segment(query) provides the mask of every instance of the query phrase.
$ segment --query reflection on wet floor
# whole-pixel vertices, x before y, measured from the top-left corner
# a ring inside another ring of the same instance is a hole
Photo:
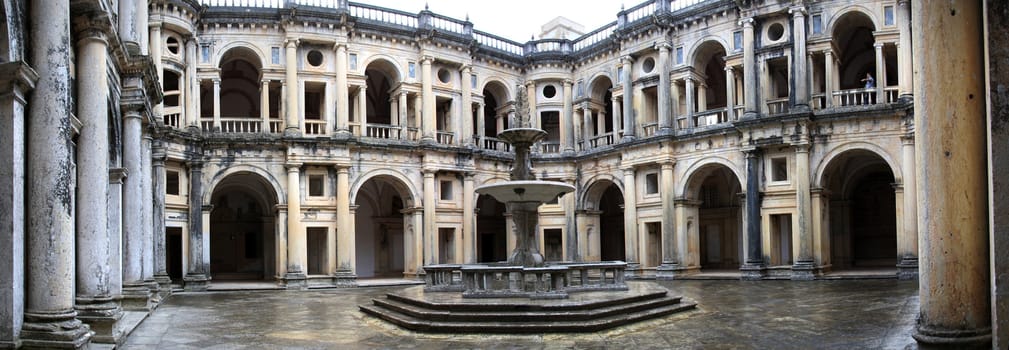
[[[401,348],[442,349],[475,348],[485,349],[546,348],[705,349],[710,348],[775,349],[850,349],[854,348],[901,349],[914,342],[911,336],[918,308],[917,281],[853,280],[800,282],[785,281],[658,281],[675,294],[680,294],[699,303],[698,310],[592,334],[508,335],[472,335],[424,334],[405,331],[358,312],[358,305],[370,303],[372,298],[409,287],[362,288],[301,291],[245,291],[202,293],[183,293],[170,297],[127,338],[126,349],[195,349],[216,348],[239,349],[279,348],[292,349],[336,348],[343,349]]]

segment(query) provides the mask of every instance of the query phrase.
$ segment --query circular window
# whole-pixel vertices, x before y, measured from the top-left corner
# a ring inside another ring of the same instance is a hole
[[[556,94],[556,88],[552,85],[545,85],[542,92],[545,98],[552,98],[557,95]]]
[[[323,61],[323,57],[322,53],[317,50],[311,50],[307,55],[307,59],[308,63],[312,66],[317,67],[321,65]]]
[[[169,36],[166,41],[166,47],[169,52],[175,55],[179,54],[180,49],[180,45],[179,41],[175,37]]]
[[[450,82],[451,76],[450,72],[448,70],[444,69],[440,69],[438,72],[438,77],[439,81],[446,84]]]
[[[777,41],[781,39],[784,33],[784,26],[780,23],[774,23],[769,26],[767,31],[768,37],[772,41]]]
[[[644,73],[650,73],[654,70],[655,66],[655,62],[653,58],[651,57],[647,57],[642,63],[642,68]]]

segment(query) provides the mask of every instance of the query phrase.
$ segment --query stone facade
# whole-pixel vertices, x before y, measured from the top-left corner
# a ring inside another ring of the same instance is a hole
[[[944,10],[903,1],[647,1],[617,13],[615,22],[573,39],[544,39],[520,43],[474,29],[474,24],[429,12],[411,13],[350,2],[205,0],[95,1],[14,0],[3,2],[5,46],[0,54],[0,222],[0,348],[84,347],[90,342],[118,343],[128,330],[122,321],[125,312],[151,312],[174,284],[199,292],[225,280],[273,281],[290,289],[355,285],[360,278],[417,278],[428,264],[502,261],[514,246],[511,217],[500,202],[474,193],[477,187],[506,180],[514,155],[496,133],[518,125],[518,115],[531,115],[531,125],[549,133],[533,152],[536,178],[571,183],[577,190],[540,207],[537,239],[547,261],[627,261],[629,278],[679,279],[714,273],[744,279],[818,279],[839,271],[884,273],[899,278],[922,278],[922,346],[952,341],[1005,341],[1004,235],[996,209],[1004,206],[995,169],[1004,169],[1002,117],[990,120],[989,173],[982,175],[984,128],[962,129],[934,122],[955,113],[982,113],[985,91],[973,92],[967,103],[939,109],[916,95],[942,93],[933,83],[951,74],[933,65],[958,54],[922,44],[927,40],[979,34],[947,22],[912,31],[912,21],[931,21]],[[955,193],[956,186],[968,187],[970,200],[958,204],[972,227],[956,244],[945,241],[933,214],[942,201],[924,188]],[[948,167],[933,149],[919,146],[921,136],[935,144],[972,137],[971,153]],[[981,46],[967,39],[956,48],[972,55],[954,76],[981,75]],[[970,305],[971,312],[990,314],[959,325],[945,321],[962,300],[988,300]],[[952,272],[942,270],[949,249],[971,262]],[[974,23],[986,15],[979,6],[956,4]],[[943,183],[922,168],[955,167]],[[955,301],[934,288],[959,282]],[[517,95],[529,100],[529,111],[515,111]],[[1002,81],[1002,67],[992,66],[993,85]],[[947,56],[918,61],[935,50]],[[983,86],[967,80],[964,91]]]

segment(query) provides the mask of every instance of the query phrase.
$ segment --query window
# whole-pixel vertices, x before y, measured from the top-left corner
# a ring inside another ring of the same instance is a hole
[[[411,78],[415,78],[416,76],[416,66],[415,62],[409,62],[408,65],[408,76]]]
[[[356,53],[352,53],[350,54],[349,55],[349,69],[352,70],[357,70],[357,55]]]
[[[579,80],[577,84],[577,96],[584,96],[584,81],[580,80]]]
[[[811,19],[812,27],[812,33],[815,34],[822,34],[822,16],[819,14],[817,14],[812,16],[812,21]]]
[[[474,88],[474,90],[477,86],[477,77],[476,75],[472,75],[470,76],[471,84],[471,88]]]
[[[271,50],[271,60],[272,64],[280,64],[280,48],[278,47],[272,47]]]
[[[178,55],[180,51],[180,44],[177,38],[173,37],[174,36],[169,36],[166,40],[166,47],[169,52],[174,55]]]
[[[311,197],[319,197],[324,196],[324,183],[325,175],[309,175],[308,184],[308,195]]]
[[[563,257],[563,250],[562,246],[563,242],[562,235],[562,229],[544,229],[543,234],[545,253],[543,258],[547,261],[560,261]]]
[[[783,38],[784,32],[784,26],[780,23],[772,23],[767,30],[767,36],[770,41],[777,41]]]
[[[779,158],[774,158],[771,160],[772,174],[772,181],[788,181],[787,160],[784,156]]]
[[[742,50],[742,32],[740,31],[735,31],[737,32],[733,32],[733,49],[736,51]]]
[[[440,181],[440,200],[453,200],[452,185],[452,181]]]
[[[681,46],[682,47],[677,47],[675,50],[675,56],[676,64],[683,64],[684,60],[683,47]]]
[[[317,50],[312,50],[308,52],[307,57],[306,57],[309,64],[314,67],[318,67],[322,65],[323,60],[323,56],[321,52]]]
[[[894,24],[894,10],[893,6],[885,6],[884,9],[884,25],[889,26],[895,25]]]
[[[167,170],[166,173],[166,195],[180,195],[180,176],[178,171]]]
[[[203,45],[205,46],[201,46],[201,61],[205,63],[211,62],[210,61],[210,47],[207,45]]]
[[[552,98],[556,96],[556,88],[552,85],[545,85],[542,91],[543,97],[548,98]]]
[[[658,173],[650,173],[645,175],[646,194],[656,194],[659,192],[658,177]]]
[[[647,57],[642,63],[642,69],[643,73],[647,74],[652,72],[654,70],[655,66],[655,62],[653,58],[651,57]]]
[[[439,81],[444,84],[448,84],[450,82],[451,76],[450,72],[446,69],[443,68],[438,70],[437,76]]]

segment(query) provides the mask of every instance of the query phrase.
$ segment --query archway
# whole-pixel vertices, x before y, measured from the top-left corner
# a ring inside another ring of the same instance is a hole
[[[213,207],[210,217],[210,273],[213,280],[260,280],[269,279],[276,275],[276,216],[273,210],[277,197],[273,189],[266,180],[256,174],[243,172],[231,175],[222,180],[214,189],[211,199]]]
[[[694,236],[690,240],[698,243],[698,262],[702,271],[723,270],[738,270],[743,259],[742,214],[738,195],[741,191],[741,182],[732,170],[723,164],[711,163],[700,167],[689,175],[685,195],[696,204],[688,204],[688,208],[697,210],[697,220],[696,231],[687,233]]]
[[[612,117],[606,117],[613,115],[612,81],[607,76],[599,76],[591,81],[589,88],[588,95],[590,99],[589,108],[592,113],[586,117],[586,111],[582,111],[583,116],[581,121],[575,121],[575,124],[582,124],[582,134],[575,139],[584,139],[584,143],[589,147],[597,147],[612,144],[617,136],[612,134],[620,125],[614,125],[614,121]],[[612,135],[609,138],[599,138],[604,135]]]
[[[869,150],[851,150],[842,153],[830,161],[825,168],[822,183],[830,193],[829,206],[830,255],[833,270],[867,268],[892,267],[898,263],[896,221],[896,196],[893,187],[894,173],[883,158]]]
[[[491,81],[486,84],[482,93],[484,97],[484,135],[488,137],[496,137],[498,133],[509,128],[507,115],[507,111],[502,109],[509,102],[508,90],[500,81]],[[501,124],[497,123],[500,117]]]
[[[858,11],[852,11],[841,16],[834,25],[832,37],[838,51],[836,55],[840,63],[839,82],[840,90],[864,88],[865,83],[861,81],[867,72],[876,76],[876,68],[874,45],[875,41],[873,34],[875,27],[871,18],[867,15]]]
[[[366,92],[367,102],[367,122],[370,124],[381,124],[385,125],[398,124],[398,121],[394,121],[392,117],[393,112],[391,108],[391,103],[392,99],[390,92],[396,87],[399,82],[399,75],[395,66],[382,58],[369,63],[365,71],[367,88]]]
[[[507,260],[508,256],[507,245],[507,224],[505,216],[506,210],[504,203],[500,202],[488,195],[480,195],[476,203],[477,213],[477,258],[478,262],[498,262]]]
[[[407,225],[407,218],[401,211],[412,204],[409,190],[400,180],[388,175],[380,175],[368,179],[359,189],[355,199],[357,207],[355,215],[355,229],[356,273],[359,278],[386,277],[402,277],[406,263],[406,238],[404,229]]]
[[[219,65],[220,71],[220,112],[222,118],[247,118],[260,119],[261,97],[261,69],[262,65],[257,54],[249,48],[241,47],[234,47],[223,54]],[[213,96],[209,96],[208,103],[201,104],[203,110],[201,114],[205,116],[213,115]],[[207,88],[207,93],[213,94],[213,88]]]
[[[698,97],[694,100],[697,105],[695,110],[699,112],[723,108],[727,107],[725,61],[726,51],[722,44],[713,40],[709,40],[704,42],[697,47],[694,58],[694,66],[699,72],[703,72],[704,76],[704,81],[694,85],[697,89]]]
[[[610,180],[601,180],[590,185],[585,195],[586,199],[585,208],[591,227],[587,228],[586,237],[588,248],[587,260],[614,261],[622,261],[626,260],[623,194],[618,186]]]

